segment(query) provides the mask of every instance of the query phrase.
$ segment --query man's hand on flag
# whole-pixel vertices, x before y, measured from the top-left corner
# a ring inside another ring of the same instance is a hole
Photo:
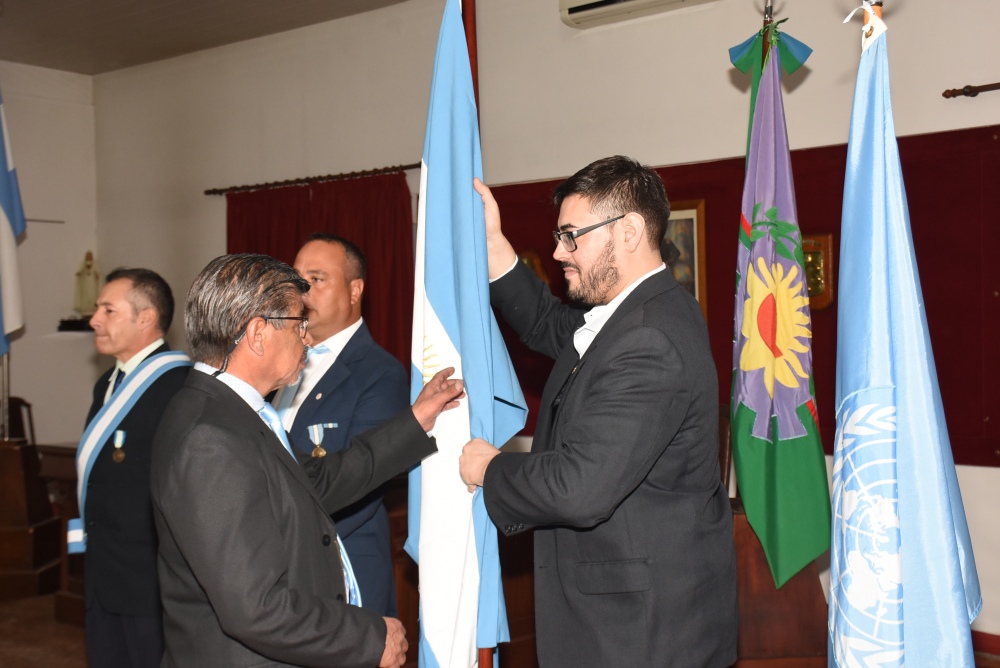
[[[486,469],[492,459],[499,454],[499,450],[488,442],[478,437],[468,442],[463,448],[459,461],[460,475],[471,494],[478,486],[482,486]]]
[[[508,271],[515,263],[517,256],[512,246],[502,233],[499,207],[490,190],[479,178],[474,178],[473,186],[482,199],[484,206],[486,238],[487,242],[489,278],[492,280],[498,278]]]
[[[413,413],[423,429],[428,432],[433,429],[437,416],[443,411],[455,408],[459,405],[459,400],[465,396],[464,389],[464,382],[460,379],[448,379],[455,370],[454,367],[448,367],[435,374],[424,386],[412,407]]]

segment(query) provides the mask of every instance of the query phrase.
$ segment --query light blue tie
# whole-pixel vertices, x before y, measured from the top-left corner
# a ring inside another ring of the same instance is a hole
[[[338,534],[336,538],[344,570],[345,587],[349,595],[349,604],[361,607],[361,595],[353,569],[345,548]],[[282,423],[274,407],[266,401],[258,413],[293,458],[295,458]]]

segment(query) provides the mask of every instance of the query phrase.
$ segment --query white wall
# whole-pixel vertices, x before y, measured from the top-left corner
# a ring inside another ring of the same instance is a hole
[[[496,183],[553,178],[570,174],[596,158],[623,152],[651,165],[684,164],[742,155],[745,149],[749,80],[730,65],[727,51],[760,28],[762,0],[727,0],[583,31],[565,26],[558,17],[556,0],[479,0],[477,7],[482,136],[486,177]],[[959,36],[933,0],[888,3],[886,13],[897,133],[907,135],[994,124],[1000,116],[1000,94],[946,101],[940,94],[945,89],[995,81],[1000,44],[991,34],[1000,19],[1000,5],[993,0],[967,0],[956,15],[972,19]],[[842,0],[836,2],[776,3],[777,19],[790,17],[781,27],[815,50],[805,66],[792,77],[785,77],[785,105],[791,149],[846,143],[860,51],[860,18],[847,26],[840,23],[858,2]]]
[[[11,393],[32,402],[37,440],[47,443],[71,442],[79,438],[91,400],[90,389],[100,373],[91,335],[79,333],[56,333],[59,320],[73,315],[74,276],[87,250],[96,250],[96,174],[92,77],[9,63],[0,62],[0,85],[28,228],[19,247],[25,327],[11,337]]]
[[[225,201],[201,194],[204,189],[416,162],[421,152],[432,63],[443,0],[411,0],[400,5],[325,24],[95,77],[97,251],[105,269],[121,264],[150,267],[164,273],[180,302],[197,270],[225,249]],[[749,83],[728,64],[727,50],[760,27],[759,0],[731,0],[587,31],[573,30],[560,23],[556,0],[477,0],[482,133],[486,178],[494,184],[566,176],[595,158],[623,152],[655,166],[739,156],[744,148]],[[1000,44],[989,34],[1000,18],[996,0],[967,0],[960,5],[971,22],[959,31],[931,0],[910,0],[887,9],[897,131],[906,135],[993,124],[1000,118],[1000,92],[969,99],[943,100],[941,90],[995,80]],[[845,143],[860,47],[860,24],[841,25],[853,0],[832,3],[799,3],[786,30],[816,50],[804,69],[786,80],[785,102],[792,148]],[[958,467],[987,603],[974,628],[1000,635],[1000,568],[992,557],[1000,551],[1000,534],[990,516],[1000,500],[1000,470]],[[3,67],[0,76],[8,102],[23,105],[15,120],[7,109],[29,210],[51,203],[44,192],[47,164],[25,175],[26,153],[37,151],[39,163],[62,156],[33,115],[30,98],[12,99]],[[68,306],[72,271],[94,232],[93,192],[64,211],[43,216],[88,221],[90,235],[57,264]],[[15,374],[15,388],[51,415],[66,403]],[[65,396],[88,396],[94,373],[71,373],[62,376]],[[93,161],[55,189],[94,187]],[[64,293],[37,284],[26,289],[26,302],[46,303]],[[49,330],[33,329],[29,313],[28,333],[14,344],[16,366],[28,339]],[[33,85],[55,75],[42,71],[31,76]],[[178,317],[170,339],[183,343]],[[86,144],[85,130],[75,140]]]

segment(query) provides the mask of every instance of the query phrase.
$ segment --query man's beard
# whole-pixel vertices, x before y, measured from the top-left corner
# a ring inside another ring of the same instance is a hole
[[[602,252],[588,271],[584,273],[579,266],[571,262],[562,262],[563,267],[574,268],[578,274],[579,284],[575,288],[568,286],[567,295],[571,300],[581,302],[588,305],[595,305],[606,304],[609,300],[607,294],[621,282],[621,275],[616,265],[614,256],[615,246],[613,239],[609,239]]]

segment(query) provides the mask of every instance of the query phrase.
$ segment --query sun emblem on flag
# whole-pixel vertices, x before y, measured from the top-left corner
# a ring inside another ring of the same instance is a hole
[[[434,374],[442,368],[442,366],[435,351],[433,342],[428,342],[428,338],[425,334],[424,339],[423,355],[421,369],[424,384],[430,381]]]
[[[748,297],[745,301],[741,333],[747,339],[740,353],[740,368],[744,371],[763,370],[764,382],[768,394],[773,398],[775,380],[789,388],[800,387],[801,380],[808,380],[808,375],[796,353],[808,353],[809,347],[801,339],[811,338],[809,316],[801,310],[810,303],[802,285],[798,266],[793,264],[787,271],[782,264],[775,262],[769,268],[763,257],[757,259],[757,272],[748,267],[747,286]]]

